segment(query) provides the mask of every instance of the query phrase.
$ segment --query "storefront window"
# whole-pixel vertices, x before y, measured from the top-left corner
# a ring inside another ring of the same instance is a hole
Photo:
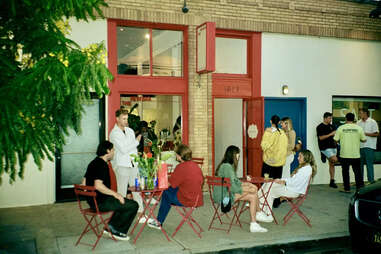
[[[134,27],[118,26],[117,31],[118,68],[118,74],[136,75],[143,76],[164,76],[181,77],[183,74],[183,58],[182,54],[183,48],[183,32],[181,31],[164,30],[145,28]]]
[[[182,76],[182,52],[183,48],[182,37],[182,31],[157,30],[152,31],[153,40],[152,44],[153,46],[153,76],[173,76],[177,77]]]
[[[170,152],[172,155],[169,164],[176,164],[175,155],[173,151],[175,146],[182,142],[182,123],[181,119],[182,105],[182,96],[162,95],[120,95],[121,107],[129,111],[129,126],[134,130],[137,135],[141,133],[144,138],[144,146],[143,144],[138,147],[138,152],[151,152],[155,153],[156,149],[160,149],[160,152]]]
[[[149,29],[143,28],[127,27],[117,26],[117,38],[118,42],[117,46],[118,54],[118,74],[141,75],[150,75],[150,50],[149,43],[150,33]]]
[[[216,73],[237,74],[247,74],[247,39],[237,39],[220,37],[216,37]]]
[[[369,117],[373,119],[378,123],[379,129],[381,129],[381,98],[375,97],[361,97],[339,96],[334,96],[332,99],[333,124],[337,128],[341,125],[345,123],[345,115],[348,113],[353,113],[355,116],[355,121],[359,120],[359,109],[364,108],[369,109]],[[381,163],[381,138],[380,135],[377,139],[377,145],[374,159],[375,163]]]

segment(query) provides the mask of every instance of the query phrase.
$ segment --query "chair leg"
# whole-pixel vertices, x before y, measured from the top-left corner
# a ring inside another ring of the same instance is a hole
[[[201,234],[199,234],[203,231],[201,227],[194,219],[191,215],[194,209],[195,208],[188,208],[188,212],[186,209],[187,208],[182,207],[183,212],[176,205],[176,209],[183,218],[179,225],[177,227],[175,231],[172,235],[172,237],[174,237],[184,223],[187,222],[187,223],[200,238],[201,238]],[[196,224],[199,227],[200,231],[197,231],[194,227],[192,223],[192,222]]]

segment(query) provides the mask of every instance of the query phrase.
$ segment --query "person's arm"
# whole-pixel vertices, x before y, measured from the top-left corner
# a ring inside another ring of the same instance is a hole
[[[121,204],[124,204],[125,202],[124,197],[120,194],[116,192],[115,192],[108,188],[104,185],[102,180],[98,179],[97,178],[94,182],[94,186],[96,190],[106,195],[112,196],[117,199],[118,199]]]
[[[290,151],[293,151],[294,147],[295,149],[296,134],[294,130],[291,130],[289,133],[288,145],[288,149],[286,150]]]
[[[283,179],[283,180],[288,187],[293,187],[296,189],[300,187],[301,185],[305,184],[306,179],[310,179],[309,178],[312,172],[311,170],[307,170],[306,166],[302,168],[296,173],[296,174],[291,177],[290,177]]]
[[[184,166],[183,163],[181,163],[177,165],[174,171],[171,176],[168,180],[169,185],[174,188],[177,188],[184,180],[184,178],[182,174],[183,169],[182,167]]]
[[[366,142],[366,136],[363,129],[361,127],[360,130],[360,141],[362,142]]]
[[[271,147],[274,141],[273,142],[272,131],[267,129],[266,130],[262,138],[261,145],[262,150],[264,151]]]
[[[379,131],[378,126],[376,122],[375,121],[373,125],[372,123],[372,132],[367,133],[366,131],[365,134],[365,135],[371,137],[378,137],[379,135]]]
[[[326,135],[324,135],[318,136],[319,140],[324,140],[330,137],[335,135],[336,131],[332,131],[332,132]]]
[[[125,141],[125,139],[124,134],[121,133],[113,130],[110,134],[110,140],[114,145],[117,150],[123,154],[128,154],[138,146],[141,138],[141,135],[137,135],[139,136],[135,139],[129,138],[128,141]]]
[[[340,138],[341,129],[339,128],[336,132],[333,138],[336,142],[339,142]]]

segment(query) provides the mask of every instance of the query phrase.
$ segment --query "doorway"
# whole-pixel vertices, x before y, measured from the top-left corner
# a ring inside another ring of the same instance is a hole
[[[270,127],[270,120],[273,115],[278,115],[281,119],[287,116],[292,120],[293,126],[296,133],[296,137],[301,139],[303,145],[303,149],[305,149],[307,144],[306,133],[306,98],[282,98],[266,97],[265,100],[264,113],[265,111],[264,117],[265,119],[264,124],[264,128]],[[293,162],[291,165],[291,170],[294,170],[297,166],[296,154]]]
[[[237,177],[243,177],[244,173],[243,172],[244,168],[243,161],[244,161],[243,154],[243,129],[242,125],[243,121],[243,99],[221,98],[215,98],[214,101],[214,164],[216,168],[223,158],[224,153],[226,149],[229,145],[233,145],[237,146],[240,150],[240,159],[238,164],[237,173]]]

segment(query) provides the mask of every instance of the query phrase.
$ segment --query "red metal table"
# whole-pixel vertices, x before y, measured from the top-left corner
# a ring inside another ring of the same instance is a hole
[[[142,213],[136,221],[135,224],[130,233],[130,235],[132,235],[137,227],[139,223],[140,218],[141,218],[145,215],[147,218],[145,222],[141,227],[133,242],[135,244],[137,240],[141,234],[148,221],[149,217],[157,221],[158,223],[158,221],[155,215],[154,216],[154,211],[156,207],[159,203],[161,199],[161,197],[166,188],[155,188],[150,190],[144,189],[136,189],[134,186],[127,189],[131,190],[129,191],[135,192],[139,192],[142,197],[144,209]],[[166,237],[169,242],[170,240],[165,230],[161,227],[160,228],[162,232]],[[150,205],[151,201],[154,195],[157,201],[151,207]],[[146,194],[148,194],[148,200],[146,195]],[[145,213],[148,212],[148,214]]]
[[[271,189],[274,182],[274,179],[270,178],[258,177],[251,177],[251,179],[250,180],[246,179],[244,179],[241,181],[248,182],[255,184],[258,188],[258,199],[262,198],[263,196],[264,201],[261,207],[260,208],[263,212],[266,205],[267,208],[268,206],[269,211],[270,211],[273,218],[276,224],[278,224],[278,223],[274,214],[272,210],[272,207],[269,206],[267,199]],[[270,183],[270,185],[267,191],[265,192],[262,187],[261,189],[260,187],[265,183]],[[243,206],[245,205],[244,203],[241,209],[240,214],[240,215],[245,211],[249,208],[248,207],[244,208]]]

